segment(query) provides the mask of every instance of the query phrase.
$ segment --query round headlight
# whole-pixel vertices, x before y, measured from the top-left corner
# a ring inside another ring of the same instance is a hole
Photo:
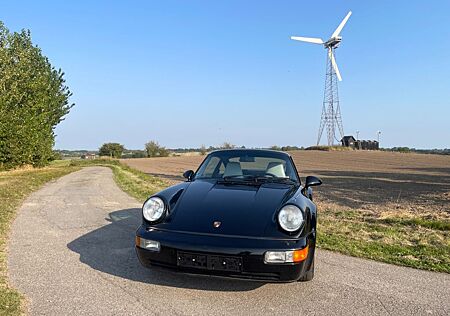
[[[152,197],[145,202],[142,209],[143,215],[146,220],[152,222],[159,220],[163,215],[165,210],[165,206],[163,200],[157,197]]]
[[[298,230],[301,226],[304,220],[302,211],[297,207],[293,205],[285,205],[280,211],[278,215],[278,221],[281,227],[285,230],[289,232],[292,232]]]

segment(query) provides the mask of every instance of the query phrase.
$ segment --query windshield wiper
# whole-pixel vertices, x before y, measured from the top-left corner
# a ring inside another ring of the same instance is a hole
[[[228,176],[223,176],[223,178],[221,179],[225,180],[240,179],[240,178],[244,179],[244,178],[249,176],[237,175],[232,175]]]
[[[295,184],[297,183],[293,180],[289,178],[270,177],[266,176],[258,176],[248,175],[244,176],[240,175],[233,175],[231,176],[226,176],[221,179],[217,181],[218,183],[241,184],[253,184],[260,185],[264,183],[278,183],[291,184]]]
[[[274,177],[272,178],[267,178],[267,181],[265,182],[275,183],[292,184],[297,184],[297,182],[289,178]]]
[[[245,175],[247,176],[237,175],[232,175],[230,176],[226,176],[221,179],[217,180],[217,183],[223,184],[227,184],[254,185],[260,185],[263,183],[255,181],[255,177],[253,176]]]
[[[293,180],[288,177],[284,178],[284,177],[263,176],[257,176],[253,177],[253,179],[254,181],[266,183],[275,183],[292,184],[296,184],[297,182]]]

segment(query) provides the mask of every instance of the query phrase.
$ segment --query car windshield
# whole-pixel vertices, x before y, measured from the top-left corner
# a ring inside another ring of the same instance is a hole
[[[215,179],[227,181],[274,181],[278,182],[285,181],[291,181],[299,182],[296,170],[289,156],[283,153],[278,152],[251,150],[232,150],[228,151],[220,151],[211,153],[203,162],[196,173],[195,179]]]

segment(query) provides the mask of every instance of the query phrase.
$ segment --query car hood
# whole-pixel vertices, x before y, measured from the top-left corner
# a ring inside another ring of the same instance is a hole
[[[274,225],[274,213],[296,192],[296,187],[292,185],[269,183],[258,186],[227,184],[218,184],[214,181],[197,180],[192,182],[187,186],[174,206],[167,222],[171,229],[190,232],[250,236],[266,236],[266,227],[270,224]],[[220,226],[216,228],[212,223],[220,221]]]

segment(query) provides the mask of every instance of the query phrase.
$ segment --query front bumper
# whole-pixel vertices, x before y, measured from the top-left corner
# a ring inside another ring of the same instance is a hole
[[[287,282],[297,280],[306,273],[314,253],[315,240],[312,235],[298,239],[274,239],[216,235],[169,231],[146,227],[142,225],[137,231],[136,235],[141,238],[160,242],[160,252],[154,252],[136,246],[136,252],[141,263],[146,267],[155,266],[173,269],[181,272],[250,279]],[[240,271],[227,271],[213,270],[206,268],[181,267],[177,255],[182,252],[194,253],[199,255],[216,256],[226,256],[242,258],[242,266]],[[310,250],[307,257],[304,261],[297,263],[267,264],[263,261],[266,250],[283,251],[305,248],[308,244]]]

